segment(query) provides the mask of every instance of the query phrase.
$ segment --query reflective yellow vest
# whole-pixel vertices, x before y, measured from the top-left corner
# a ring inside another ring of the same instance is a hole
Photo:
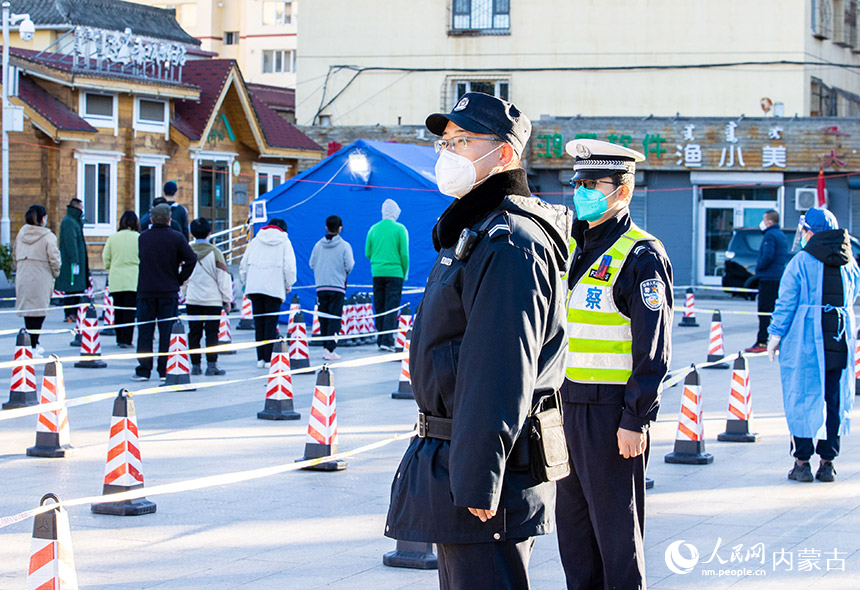
[[[567,324],[568,342],[566,377],[574,382],[600,384],[626,384],[632,374],[632,335],[630,318],[620,312],[614,300],[613,287],[622,266],[636,244],[643,241],[656,239],[633,224],[629,230],[623,235],[603,254],[579,280],[569,295]]]

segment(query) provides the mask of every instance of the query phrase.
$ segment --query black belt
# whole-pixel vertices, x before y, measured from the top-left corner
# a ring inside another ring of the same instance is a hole
[[[418,436],[421,438],[431,438],[450,441],[452,433],[452,419],[431,416],[419,411],[417,420]]]

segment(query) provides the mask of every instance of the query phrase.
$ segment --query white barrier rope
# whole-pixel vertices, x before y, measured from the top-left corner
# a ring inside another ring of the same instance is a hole
[[[739,358],[741,353],[735,353],[726,356],[717,361],[705,362],[674,370],[667,373],[661,385],[664,389],[673,387],[682,381],[692,372],[694,367],[696,370],[730,363]],[[758,353],[742,353],[745,358],[764,356],[768,354],[767,352],[762,352]]]
[[[415,436],[418,430],[403,433],[353,449],[324,457],[280,464],[268,467],[203,477],[174,483],[140,488],[124,492],[79,498],[41,506],[12,515],[0,518],[0,529],[54,509],[60,506],[64,508],[89,504],[107,502],[119,502],[153,496],[184,492],[231,484],[268,477],[354,456],[386,446],[394,442]]]

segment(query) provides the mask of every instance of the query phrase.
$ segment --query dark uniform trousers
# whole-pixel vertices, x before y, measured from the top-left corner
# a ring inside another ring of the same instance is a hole
[[[438,558],[438,570],[441,590],[525,590],[529,589],[528,568],[529,561],[534,542],[534,537],[524,539],[486,543],[454,544],[437,544]],[[499,513],[494,518],[502,517]]]
[[[568,590],[597,590],[601,589],[634,590],[645,588],[645,568],[643,544],[645,499],[644,476],[650,450],[650,438],[644,454],[628,460],[619,454],[617,432],[622,412],[622,405],[572,403],[564,402],[564,428],[569,447],[571,475],[557,482],[556,517],[559,547]]]

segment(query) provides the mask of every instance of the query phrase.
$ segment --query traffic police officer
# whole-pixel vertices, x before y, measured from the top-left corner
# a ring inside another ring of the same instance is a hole
[[[557,516],[559,548],[569,590],[604,588],[626,590],[645,588],[643,541],[644,519],[644,477],[649,451],[649,425],[657,416],[662,381],[669,365],[672,318],[672,268],[661,242],[632,223],[628,207],[634,189],[635,163],[644,160],[642,153],[611,143],[586,139],[570,141],[565,150],[575,158],[573,184],[576,218],[572,230],[567,321],[569,342],[565,381],[562,387],[565,432],[570,455],[571,475],[558,482]]]
[[[438,254],[417,313],[411,343],[410,368],[414,395],[419,408],[419,435],[412,440],[394,477],[385,534],[399,540],[437,543],[440,588],[477,590],[524,589],[529,587],[527,568],[534,537],[554,530],[555,483],[539,483],[529,472],[528,445],[524,425],[535,400],[558,391],[564,378],[565,336],[565,287],[561,278],[566,267],[571,216],[567,207],[549,205],[532,196],[519,159],[531,133],[531,121],[512,104],[484,93],[467,93],[450,113],[429,115],[426,128],[443,138],[436,141],[436,177],[440,191],[456,198],[438,220],[431,237]]]

